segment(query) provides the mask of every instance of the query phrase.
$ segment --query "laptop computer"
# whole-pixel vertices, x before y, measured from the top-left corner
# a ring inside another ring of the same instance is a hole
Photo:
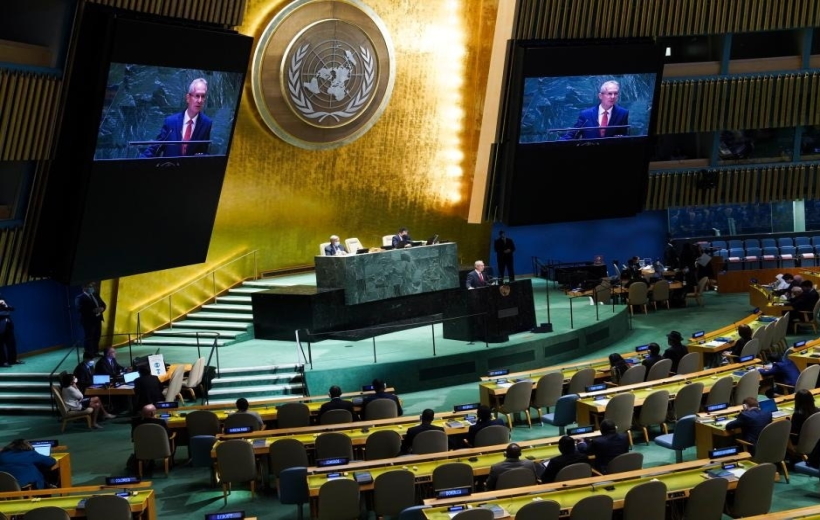
[[[100,386],[110,384],[110,376],[106,375],[94,374],[92,377],[92,385],[96,386]]]
[[[777,418],[787,416],[788,412],[783,411],[779,411],[776,401],[771,399],[767,399],[759,402],[759,406],[762,411],[767,411],[771,413],[773,418]]]
[[[128,372],[124,374],[123,375],[123,383],[126,384],[131,384],[139,377],[139,373],[137,372]]]
[[[369,248],[360,248],[356,250],[356,254],[364,254],[369,253]]]
[[[32,446],[36,452],[42,455],[47,456],[51,456],[51,452],[52,448],[51,443],[31,443]]]

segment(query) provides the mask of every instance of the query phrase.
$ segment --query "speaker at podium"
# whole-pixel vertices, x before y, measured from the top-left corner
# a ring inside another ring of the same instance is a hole
[[[499,285],[490,285],[481,289],[454,291],[450,294],[444,310],[443,338],[467,341],[485,341],[491,343],[507,342],[510,334],[531,331],[536,325],[532,285],[531,280],[526,279]]]

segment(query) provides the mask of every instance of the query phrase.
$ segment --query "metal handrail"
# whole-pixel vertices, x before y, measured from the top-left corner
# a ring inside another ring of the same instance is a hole
[[[255,249],[229,261],[209,271],[180,287],[145,306],[136,311],[137,321],[136,327],[137,341],[139,342],[144,333],[142,329],[142,315],[148,310],[167,301],[168,309],[168,319],[165,324],[173,323],[174,319],[173,302],[173,298],[184,291],[210,277],[211,279],[211,293],[205,300],[198,303],[191,308],[179,314],[180,316],[216,298],[221,292],[233,286],[233,285],[218,289],[217,286],[216,275],[228,267],[249,257],[253,257],[253,272],[249,277],[242,276],[237,284],[248,279],[258,280],[258,250]]]

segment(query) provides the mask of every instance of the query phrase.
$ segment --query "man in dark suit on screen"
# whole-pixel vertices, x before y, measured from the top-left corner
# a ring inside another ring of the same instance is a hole
[[[169,116],[165,120],[161,130],[155,141],[172,141],[168,144],[155,144],[148,147],[142,152],[141,157],[145,158],[160,157],[172,157],[206,155],[209,151],[212,120],[201,111],[206,105],[208,85],[204,78],[197,78],[191,82],[186,97],[187,107],[185,111]],[[195,142],[191,144],[178,143],[174,141],[207,141],[205,142]]]
[[[467,275],[465,284],[467,289],[473,289],[486,287],[487,283],[487,280],[483,273],[485,266],[482,260],[477,260],[474,264],[475,269]]]
[[[595,139],[628,135],[628,123],[629,111],[617,105],[620,93],[620,84],[616,81],[610,80],[603,83],[599,90],[598,97],[600,101],[599,105],[581,111],[573,130],[566,132],[559,140]]]

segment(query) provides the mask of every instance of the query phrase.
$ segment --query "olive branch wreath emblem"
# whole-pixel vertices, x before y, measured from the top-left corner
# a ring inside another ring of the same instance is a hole
[[[328,117],[333,117],[338,123],[344,118],[349,118],[355,115],[368,100],[375,85],[374,58],[366,48],[360,47],[361,55],[365,71],[364,80],[360,89],[343,110],[331,112],[319,111],[315,110],[312,103],[304,94],[300,84],[301,66],[311,44],[304,44],[293,56],[288,71],[288,88],[291,100],[301,114],[310,119],[316,119],[321,122]]]

